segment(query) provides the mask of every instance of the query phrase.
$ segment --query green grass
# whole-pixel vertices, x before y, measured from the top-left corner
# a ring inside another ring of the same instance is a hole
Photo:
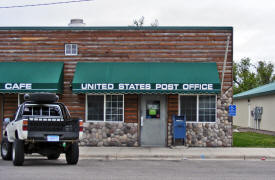
[[[258,147],[271,148],[275,148],[275,136],[268,135],[251,132],[234,132],[233,135],[233,147]]]

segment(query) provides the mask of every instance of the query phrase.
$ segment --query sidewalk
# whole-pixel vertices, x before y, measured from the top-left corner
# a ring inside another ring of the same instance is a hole
[[[256,159],[260,160],[264,157],[268,160],[275,160],[275,148],[214,148],[180,147],[171,147],[173,148],[165,147],[80,147],[80,159],[89,159],[112,160],[174,160],[197,159],[232,159],[241,160]]]

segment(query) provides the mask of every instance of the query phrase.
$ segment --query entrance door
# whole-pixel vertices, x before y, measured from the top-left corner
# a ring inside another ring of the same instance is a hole
[[[142,94],[140,103],[141,115],[141,146],[166,146],[166,127],[167,113],[166,100],[166,96],[164,95],[143,95]]]

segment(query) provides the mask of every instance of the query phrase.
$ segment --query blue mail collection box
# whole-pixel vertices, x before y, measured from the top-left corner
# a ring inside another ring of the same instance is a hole
[[[173,130],[174,134],[173,132],[174,144],[176,139],[184,139],[185,141],[186,135],[186,117],[184,116],[177,116],[173,115]]]

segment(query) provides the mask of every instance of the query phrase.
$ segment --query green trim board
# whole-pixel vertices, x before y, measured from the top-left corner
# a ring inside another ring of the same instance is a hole
[[[275,94],[275,82],[273,83],[272,83],[258,87],[241,93],[237,94],[232,97],[235,99],[241,99],[253,97],[265,95]]]
[[[0,93],[14,93],[37,92],[43,92],[62,93],[63,85],[63,73],[64,62],[0,62]]]
[[[104,26],[100,27],[84,26],[75,27],[65,26],[18,26],[14,26],[12,27],[0,27],[0,31],[3,30],[233,30],[233,27],[229,26],[223,26],[225,27],[219,26],[156,26],[158,27],[148,26],[139,27],[133,26]]]
[[[148,62],[77,62],[76,70],[72,84],[73,93],[131,93],[135,94],[146,93],[162,94],[167,93],[173,93],[177,94],[184,93],[208,93],[215,94],[220,93],[220,88],[221,86],[216,63],[213,62],[209,63],[192,62],[186,63],[175,63],[177,62],[170,63]]]

